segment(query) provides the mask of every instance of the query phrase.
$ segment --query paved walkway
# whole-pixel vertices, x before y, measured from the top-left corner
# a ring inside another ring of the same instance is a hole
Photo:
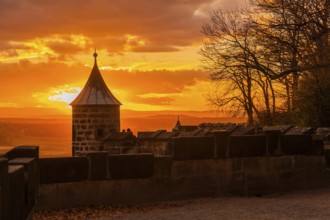
[[[283,219],[287,220],[292,219],[330,219],[330,189],[292,193],[284,195],[279,195],[263,197],[251,197],[247,198],[241,197],[227,197],[209,198],[161,203],[152,205],[146,205],[135,207],[126,207],[120,208],[102,207],[92,208],[59,210],[55,212],[43,213],[38,213],[37,219],[84,219],[95,220],[118,219],[140,220],[149,219],[163,219],[168,220],[199,219],[203,220],[224,219],[275,219],[273,220]]]

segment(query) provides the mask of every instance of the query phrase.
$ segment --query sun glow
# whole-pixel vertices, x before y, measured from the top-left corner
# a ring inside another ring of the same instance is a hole
[[[67,111],[70,107],[69,103],[71,103],[81,90],[81,88],[76,86],[66,84],[57,87],[53,87],[48,90],[48,91],[44,92],[40,92],[32,94],[32,97],[40,104],[36,107],[49,107],[53,108],[62,109],[63,111]]]
[[[77,95],[78,95],[81,90],[81,88],[79,87],[70,87],[69,85],[65,85],[63,86],[57,87],[50,91],[50,93],[48,97],[49,100],[57,102],[63,102],[68,104],[72,102]]]

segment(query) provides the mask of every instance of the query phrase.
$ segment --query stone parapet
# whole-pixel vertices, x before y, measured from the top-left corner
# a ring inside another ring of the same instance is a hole
[[[194,160],[174,160],[170,157],[154,157],[153,162],[152,175],[143,175],[148,167],[146,162],[150,159],[146,157],[137,158],[133,155],[128,163],[128,155],[122,156],[116,156],[116,162],[109,162],[110,167],[112,163],[113,169],[120,170],[120,176],[110,179],[97,180],[66,183],[42,184],[41,189],[39,208],[44,209],[96,205],[127,205],[178,199],[186,199],[207,196],[236,195],[243,196],[261,196],[267,194],[278,193],[290,191],[314,189],[330,186],[330,174],[327,170],[324,157],[316,155],[312,156],[297,155],[260,157],[230,158]],[[120,167],[126,163],[125,169]],[[136,166],[141,163],[140,168]]]
[[[33,207],[29,206],[28,201],[24,200],[27,199],[32,199],[25,195],[30,193],[26,192],[29,190],[25,188],[26,186],[25,182],[26,184],[24,173],[24,167],[21,165],[10,165],[8,168],[8,191],[10,196],[6,202],[8,202],[8,219],[17,220],[24,220],[29,214],[32,209],[33,211],[34,205]]]
[[[64,157],[62,158],[40,158],[40,180],[41,184],[46,184],[60,182],[75,182],[87,180],[89,176],[89,165],[87,157]]]
[[[9,218],[8,215],[8,203],[9,199],[8,180],[8,159],[6,158],[0,158],[0,220],[5,220]]]
[[[38,192],[39,182],[39,176],[37,165],[37,158],[26,158],[20,157],[22,158],[17,158],[10,160],[9,161],[9,165],[17,166],[19,165],[23,167],[25,175],[24,174],[25,190],[26,197],[25,204],[25,215],[26,217],[29,213],[31,209],[32,210],[36,204]]]
[[[0,220],[4,219],[5,220],[10,219],[17,220],[24,219],[24,220],[33,218],[33,214],[37,200],[39,185],[39,146],[19,146],[14,148],[1,157],[0,158]]]

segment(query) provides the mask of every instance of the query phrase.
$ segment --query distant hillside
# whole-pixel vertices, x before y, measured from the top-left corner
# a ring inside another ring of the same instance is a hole
[[[70,114],[70,110],[68,111],[62,111],[58,109],[52,108],[47,108],[39,107],[41,108],[33,107],[0,107],[0,118],[60,118],[72,116]]]
[[[0,107],[0,118],[71,118],[71,110],[69,109],[62,110],[53,108],[47,108],[39,107],[41,108],[33,107]],[[230,114],[225,113],[221,113],[217,111],[205,110],[207,111],[179,111],[173,110],[151,111],[140,111],[124,109],[121,109],[121,118],[133,118],[150,117],[179,116],[187,116],[205,118],[209,118],[230,117]]]
[[[154,116],[152,117],[159,116],[184,116],[203,117],[228,117],[229,115],[230,114],[221,113],[217,111],[213,111],[209,110],[205,111],[178,111],[172,110],[152,111],[140,111],[123,109],[121,111],[121,116],[125,118],[138,117],[145,117]]]

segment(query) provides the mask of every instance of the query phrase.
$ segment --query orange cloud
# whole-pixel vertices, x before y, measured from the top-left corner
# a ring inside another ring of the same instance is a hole
[[[129,0],[122,1],[112,0],[79,1],[75,0],[70,1],[62,0],[51,1],[39,0],[0,0],[0,72],[1,76],[0,85],[0,106],[17,107],[33,107],[38,106],[66,108],[68,100],[85,84],[93,64],[92,52],[96,46],[100,56],[98,62],[103,75],[111,90],[124,104],[123,108],[140,109],[197,109],[201,110],[207,108],[204,95],[210,88],[210,83],[207,78],[207,74],[199,70],[199,57],[198,53],[203,36],[200,32],[201,27],[207,20],[208,12],[222,7],[226,8],[235,6],[234,2],[240,2],[244,0],[177,0],[159,1],[141,0],[137,1]]]
[[[202,25],[206,20],[205,14],[220,7],[231,7],[238,4],[231,3],[238,1],[226,0],[192,0],[182,1],[178,0],[158,1],[143,0],[135,1],[95,0],[97,1],[70,1],[60,0],[54,1],[32,0],[1,0],[0,5],[0,41],[29,41],[36,38],[46,38],[53,35],[83,35],[92,40],[93,43],[99,47],[105,48],[109,51],[120,52],[126,43],[125,38],[128,35],[137,36],[147,43],[144,45],[139,45],[138,49],[133,49],[134,52],[146,51],[150,52],[171,51],[183,46],[189,46],[193,42],[200,41],[202,37],[200,30]],[[72,47],[65,51],[72,51]]]
[[[87,80],[91,69],[82,65],[77,65],[69,66],[65,64],[56,62],[40,63],[32,63],[28,61],[22,61],[19,63],[14,63],[0,64],[0,72],[4,73],[0,82],[0,98],[3,107],[6,102],[9,106],[34,107],[32,106],[57,107],[66,108],[73,97],[79,92],[79,88],[82,88]],[[123,103],[129,103],[130,108],[134,108],[138,104],[161,106],[168,105],[170,109],[178,99],[186,93],[191,91],[187,88],[193,87],[203,82],[208,82],[207,74],[197,70],[175,71],[168,71],[164,70],[160,71],[145,71],[103,70],[102,74],[110,89]],[[204,92],[209,89],[206,85],[204,88],[200,88],[200,93]],[[201,95],[197,101],[206,103]],[[193,103],[185,103],[186,106],[191,106]]]
[[[177,71],[168,71],[165,70],[161,71],[137,71],[133,72],[125,71],[102,71],[104,79],[108,82],[114,87],[126,90],[134,90],[134,94],[137,95],[149,93],[178,93],[182,91],[185,86],[189,86],[194,84],[198,81],[202,80],[207,82],[207,74],[203,72],[197,70]]]

